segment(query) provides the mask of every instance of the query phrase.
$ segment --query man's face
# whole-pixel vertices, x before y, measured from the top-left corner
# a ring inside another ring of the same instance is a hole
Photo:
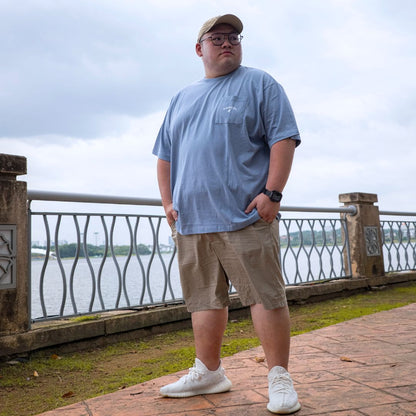
[[[226,24],[221,24],[216,26],[208,32],[202,36],[202,41],[196,44],[196,54],[202,58],[205,69],[206,78],[213,78],[225,75],[237,69],[241,63],[242,59],[242,51],[241,44],[235,45],[231,44],[227,36],[226,35],[224,43],[220,46],[215,46],[210,37],[216,34],[227,34],[236,33],[235,29],[230,25]]]

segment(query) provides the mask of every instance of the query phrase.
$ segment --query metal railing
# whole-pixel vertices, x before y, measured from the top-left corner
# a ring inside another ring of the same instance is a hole
[[[38,191],[28,191],[30,240],[33,248],[36,239],[40,240],[32,252],[31,272],[32,292],[32,320],[44,320],[95,313],[112,310],[145,308],[150,306],[183,303],[176,260],[176,249],[170,237],[170,230],[163,215],[122,214],[89,212],[31,212],[31,201],[85,202],[90,203],[161,207],[161,201],[156,199],[133,198]],[[287,285],[291,285],[351,277],[345,270],[351,270],[347,229],[344,215],[356,213],[355,206],[334,208],[282,207],[283,212],[331,213],[341,214],[341,218],[307,219],[286,218],[280,219],[281,261],[283,274]],[[37,261],[34,255],[44,253]],[[42,239],[33,237],[43,235]]]
[[[397,271],[416,270],[416,220],[410,221],[401,219],[395,220],[380,220],[381,231],[385,269],[386,272]],[[411,212],[380,211],[380,216],[387,216],[391,217],[395,216],[406,217],[416,217],[416,212]]]
[[[346,272],[345,257],[348,262],[347,270],[352,270],[349,263],[350,257],[348,239],[348,233],[345,220],[341,219],[282,219],[280,227],[281,263],[283,275],[287,285],[292,285],[350,277],[352,276]]]

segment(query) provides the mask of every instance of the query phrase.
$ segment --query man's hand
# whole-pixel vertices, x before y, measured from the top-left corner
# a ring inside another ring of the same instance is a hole
[[[170,162],[159,158],[157,164],[157,175],[159,187],[161,195],[162,203],[166,216],[169,226],[171,226],[178,218],[178,213],[173,208],[172,198],[170,186]]]
[[[164,207],[165,212],[166,216],[169,226],[172,226],[173,223],[177,221],[178,217],[178,214],[176,210],[174,210],[173,205],[173,203],[170,203],[165,206]]]
[[[255,208],[256,208],[261,218],[267,222],[271,224],[276,217],[280,209],[280,203],[276,202],[272,202],[269,197],[262,193],[257,195],[249,205],[245,211],[246,214],[248,214]]]

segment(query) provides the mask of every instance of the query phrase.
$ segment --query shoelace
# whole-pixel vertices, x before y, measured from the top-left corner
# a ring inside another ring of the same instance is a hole
[[[184,382],[192,381],[197,380],[201,377],[202,374],[199,372],[198,371],[196,367],[191,367],[193,368],[189,368],[189,372],[185,377]]]
[[[291,380],[287,375],[283,374],[279,374],[274,377],[271,382],[271,387],[275,393],[287,393],[291,391],[292,389],[292,384]]]

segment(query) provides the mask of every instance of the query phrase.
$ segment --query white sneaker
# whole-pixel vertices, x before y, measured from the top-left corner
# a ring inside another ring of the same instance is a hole
[[[181,398],[204,394],[210,394],[226,392],[231,389],[232,383],[225,375],[225,371],[220,365],[218,369],[214,371],[210,371],[200,360],[196,358],[194,367],[190,368],[188,374],[182,377],[177,381],[165,386],[160,389],[160,394],[166,397]]]
[[[274,366],[270,371],[268,375],[269,387],[269,402],[266,408],[271,412],[277,414],[288,414],[293,413],[299,410],[301,406],[298,400],[298,396],[293,386],[293,383],[290,375],[285,368],[278,366]]]

